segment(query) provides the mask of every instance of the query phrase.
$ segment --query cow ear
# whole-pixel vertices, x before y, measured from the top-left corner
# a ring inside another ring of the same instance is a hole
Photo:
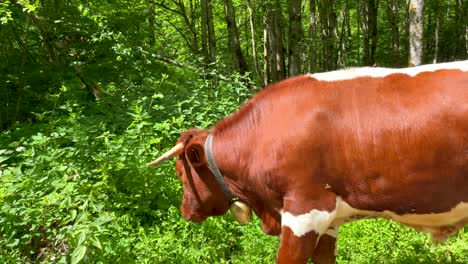
[[[191,163],[193,167],[199,167],[204,165],[207,163],[205,154],[204,147],[203,145],[196,143],[192,143],[194,144],[189,144],[186,148],[185,153],[187,160]]]

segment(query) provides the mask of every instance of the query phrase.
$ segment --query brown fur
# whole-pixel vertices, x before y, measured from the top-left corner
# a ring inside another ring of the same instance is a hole
[[[277,263],[305,263],[310,256],[318,263],[330,263],[333,249],[329,238],[317,243],[318,234],[312,232],[297,238],[289,228],[281,226],[281,210],[296,214],[302,214],[313,210],[334,211],[337,195],[354,208],[378,212],[386,210],[399,214],[425,214],[446,212],[461,202],[468,202],[468,73],[457,70],[441,70],[436,72],[422,73],[412,77],[402,74],[395,74],[380,78],[361,77],[356,79],[330,82],[319,81],[307,76],[295,77],[276,84],[259,93],[236,113],[215,125],[213,129],[213,153],[219,168],[232,192],[240,199],[248,203],[262,220],[265,233],[282,236]],[[222,192],[207,165],[203,148],[205,140],[210,131],[190,130],[182,135],[179,141],[186,143],[185,152],[177,160],[176,169],[182,180],[184,188],[184,197],[181,209],[186,218],[198,222],[209,216],[224,214],[229,206],[229,201]],[[441,234],[454,233],[453,226],[442,226]],[[460,228],[465,223],[458,223],[455,227]]]

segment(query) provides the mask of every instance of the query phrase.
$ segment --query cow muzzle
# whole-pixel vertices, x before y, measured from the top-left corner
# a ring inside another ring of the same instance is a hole
[[[180,209],[183,216],[187,221],[191,221],[195,223],[200,223],[204,221],[207,217],[208,216],[203,216],[203,214],[197,213],[197,211],[192,208],[185,203],[183,202]]]

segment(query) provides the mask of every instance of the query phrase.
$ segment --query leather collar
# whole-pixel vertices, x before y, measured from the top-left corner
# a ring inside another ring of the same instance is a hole
[[[210,169],[214,175],[216,180],[220,186],[225,195],[231,200],[231,203],[237,200],[237,199],[230,190],[225,181],[223,176],[220,171],[213,157],[212,148],[213,135],[209,134],[205,142],[205,152],[208,164]]]

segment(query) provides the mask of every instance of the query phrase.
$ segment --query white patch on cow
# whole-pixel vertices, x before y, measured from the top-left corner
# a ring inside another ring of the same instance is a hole
[[[390,211],[384,211],[380,212],[364,210],[354,208],[337,196],[335,209],[330,212],[313,209],[309,212],[297,216],[285,211],[281,212],[282,220],[281,225],[289,227],[297,237],[303,236],[310,232],[316,232],[320,236],[325,233],[333,237],[337,237],[337,229],[339,225],[365,218],[384,218],[396,221],[416,229],[416,230],[431,233],[435,240],[444,240],[456,232],[468,222],[468,203],[462,201],[449,211],[440,213],[420,214],[406,214],[400,215]]]
[[[464,202],[461,202],[447,212],[424,214],[406,214],[400,215],[390,211],[375,212],[375,211],[360,210],[352,207],[344,201],[341,201],[336,213],[336,216],[330,226],[338,226],[344,223],[358,220],[364,218],[386,218],[403,224],[413,228],[416,230],[426,232],[431,234],[434,241],[443,241],[452,235],[457,233],[464,225],[468,224],[468,203]]]
[[[320,235],[326,232],[330,224],[334,218],[334,212],[330,213],[325,211],[321,211],[313,209],[308,213],[303,214],[295,216],[288,212],[283,212],[281,219],[282,226],[286,226],[290,228],[293,232],[295,236],[300,237],[312,231],[314,231]]]
[[[397,69],[391,68],[369,67],[350,68],[342,70],[321,73],[309,74],[307,75],[320,81],[333,81],[346,80],[353,79],[361,77],[368,77],[379,78],[387,76],[391,74],[399,73],[408,75],[413,76],[423,72],[432,72],[437,70],[446,69],[458,69],[462,71],[468,71],[468,60],[466,61],[462,61],[445,63],[435,64],[431,64],[408,68]]]
[[[336,209],[331,212],[313,209],[309,212],[304,214],[294,215],[288,212],[282,211],[281,214],[281,225],[289,227],[293,232],[295,236],[300,237],[312,231],[316,232],[319,236],[323,234],[328,230],[330,225],[335,218],[336,213]],[[338,204],[338,198],[337,201]]]
[[[432,227],[437,227],[455,225],[468,220],[468,203],[461,202],[449,211],[441,213],[423,214],[406,214],[400,215],[390,211],[377,212],[357,209],[352,207],[347,203],[341,199],[340,200],[336,216],[331,225],[333,226],[337,226],[341,224],[362,218],[384,218],[393,220],[409,226]]]

